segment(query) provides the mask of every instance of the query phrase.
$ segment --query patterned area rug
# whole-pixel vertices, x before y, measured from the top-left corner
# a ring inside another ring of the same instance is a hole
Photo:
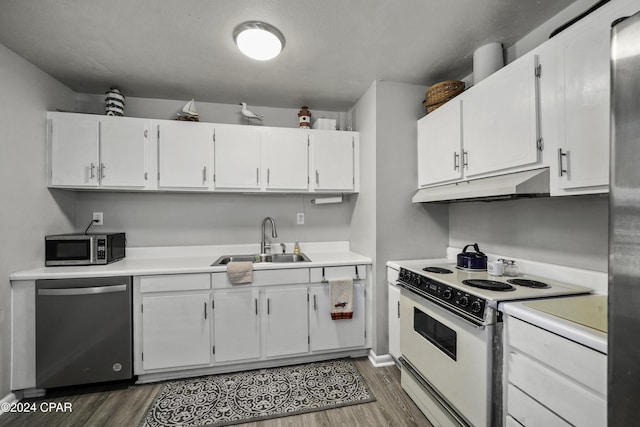
[[[347,359],[338,360],[300,365],[216,375],[169,382],[164,385],[142,421],[141,427],[176,426],[188,427],[199,426],[219,426],[236,424],[292,415],[375,401],[374,396],[352,362]]]

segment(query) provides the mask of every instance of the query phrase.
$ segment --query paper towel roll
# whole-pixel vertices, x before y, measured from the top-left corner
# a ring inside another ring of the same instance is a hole
[[[473,72],[474,84],[476,84],[504,66],[503,52],[501,43],[489,43],[475,50],[473,56]]]
[[[323,204],[340,203],[344,200],[342,196],[337,196],[335,197],[334,197],[315,198],[311,200],[311,203],[316,204]]]

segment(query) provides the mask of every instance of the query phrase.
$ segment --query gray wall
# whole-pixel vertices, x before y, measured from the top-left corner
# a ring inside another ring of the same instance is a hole
[[[74,107],[76,94],[0,44],[0,91],[3,99],[0,103],[0,199],[0,233],[2,240],[0,247],[0,400],[10,392],[11,321],[11,289],[8,276],[15,271],[44,266],[44,252],[43,237],[48,233],[73,231],[75,194],[63,191],[50,191],[46,189],[45,164],[46,154],[45,145],[46,111],[57,108],[70,109]]]
[[[534,199],[527,199],[487,203],[462,203],[450,205],[450,246],[461,247],[470,243],[479,243],[481,249],[487,252],[586,269],[606,272],[608,255],[608,196],[575,196]]]
[[[267,195],[215,194],[86,192],[78,194],[77,207],[77,230],[84,229],[91,220],[93,211],[103,212],[105,225],[92,230],[117,231],[126,231],[129,246],[168,246],[260,243],[261,221],[266,216],[274,217],[278,232],[277,242],[310,241],[349,241],[349,223],[351,216],[351,208],[348,197],[343,204],[314,205],[310,203],[311,195]],[[296,225],[296,212],[305,212],[305,225]]]
[[[272,216],[276,221],[280,241],[349,241],[349,227],[353,206],[347,197],[345,203],[317,206],[310,203],[312,196],[292,195],[276,195],[152,193],[82,192],[77,194],[77,230],[84,229],[91,220],[93,211],[103,212],[105,220],[103,231],[125,231],[130,246],[187,245],[203,245],[245,243],[258,243],[260,239],[260,223],[265,216]],[[174,119],[186,101],[143,98],[127,98],[125,112],[126,116],[159,119]],[[202,122],[246,124],[246,120],[239,113],[241,107],[237,105],[195,102]],[[257,125],[289,127],[298,127],[298,109],[249,106],[256,112],[264,115],[264,122],[251,122]],[[77,110],[84,112],[102,113],[104,108],[104,95],[79,94]],[[320,117],[335,118],[344,128],[350,124],[349,115],[343,112],[312,111],[312,121]],[[298,212],[305,212],[305,225],[296,225],[296,216]]]
[[[374,259],[373,290],[373,305],[374,333],[373,349],[376,354],[385,354],[388,350],[388,289],[386,281],[386,261],[393,260],[444,256],[448,237],[448,207],[444,205],[413,205],[411,201],[417,181],[416,143],[417,135],[416,120],[424,115],[421,103],[424,97],[425,87],[385,81],[375,81],[355,106],[355,121],[361,136],[361,192],[357,195],[351,227],[351,248]]]

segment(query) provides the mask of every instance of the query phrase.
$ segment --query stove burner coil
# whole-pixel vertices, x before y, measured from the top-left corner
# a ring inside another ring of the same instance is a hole
[[[543,289],[550,288],[551,286],[545,283],[534,280],[524,279],[508,279],[507,282],[515,285],[532,288],[536,288]]]
[[[451,274],[454,272],[446,268],[429,266],[422,269],[423,271],[440,274]]]
[[[514,291],[516,288],[506,283],[497,281],[480,279],[468,279],[461,282],[466,285],[487,290],[504,292],[507,291]]]

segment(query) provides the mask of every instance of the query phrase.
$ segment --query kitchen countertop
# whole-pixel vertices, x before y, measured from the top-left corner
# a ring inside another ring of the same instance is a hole
[[[19,281],[45,279],[120,276],[132,276],[166,274],[226,272],[226,265],[210,266],[217,258],[223,255],[252,254],[259,253],[259,245],[246,245],[197,246],[177,247],[127,248],[127,254],[125,259],[107,265],[97,266],[42,267],[13,273],[9,277],[11,281]],[[301,252],[311,259],[311,262],[284,263],[254,263],[254,270],[265,270],[337,266],[359,264],[372,264],[372,259],[349,250],[349,242],[300,242]],[[293,243],[287,243],[287,248],[293,248]],[[273,249],[280,249],[278,245],[274,244]]]
[[[507,314],[605,354],[607,354],[607,295],[585,295],[536,301],[504,303],[500,305],[500,309]]]

